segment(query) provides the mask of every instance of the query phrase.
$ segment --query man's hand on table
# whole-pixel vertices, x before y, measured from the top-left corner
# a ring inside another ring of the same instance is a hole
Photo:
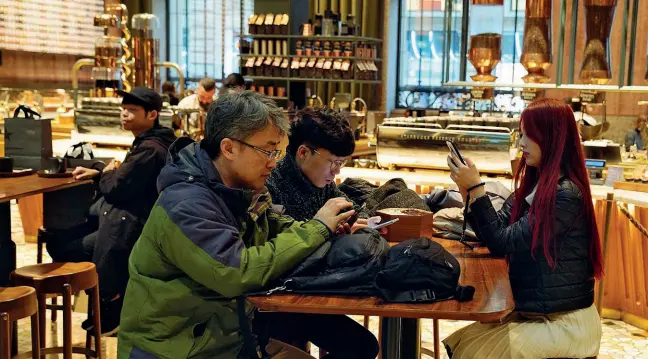
[[[97,170],[83,167],[76,167],[74,171],[72,173],[75,179],[78,180],[84,180],[91,179],[95,177],[101,173]]]

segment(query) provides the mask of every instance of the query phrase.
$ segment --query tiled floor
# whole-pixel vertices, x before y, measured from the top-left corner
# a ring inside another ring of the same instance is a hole
[[[648,332],[633,327],[623,322],[604,319],[602,323],[603,327],[603,335],[600,352],[598,359],[621,359],[648,358]],[[17,206],[12,205],[12,226],[13,238],[17,245],[18,261],[17,266],[36,264],[36,245],[24,242]],[[80,313],[73,313],[73,341],[75,345],[83,346],[85,342],[85,332],[81,328],[81,322],[86,319],[86,314]],[[55,323],[48,324],[47,346],[57,346],[62,345],[62,320],[60,319]],[[20,320],[19,325],[19,352],[29,351],[30,347],[30,328],[28,320]],[[460,321],[440,321],[441,338],[445,338],[454,331],[471,323]],[[423,347],[431,350],[433,346],[433,331],[432,322],[428,320],[422,320],[423,330],[422,339]],[[116,358],[117,338],[104,338],[103,344],[104,358],[109,359]],[[371,331],[376,335],[378,331],[378,318],[372,318],[370,324]],[[317,348],[314,348],[314,356],[317,357]],[[357,317],[356,320],[361,321],[363,317]],[[446,354],[442,353],[442,358],[447,358]],[[57,357],[51,354],[48,359]],[[49,261],[49,257],[44,260]]]

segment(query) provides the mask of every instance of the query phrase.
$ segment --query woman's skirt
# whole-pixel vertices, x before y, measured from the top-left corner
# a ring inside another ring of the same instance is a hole
[[[502,323],[474,323],[455,332],[443,341],[452,359],[507,359],[584,358],[595,356],[598,354],[602,332],[601,323],[596,307],[593,305],[588,308],[567,312],[544,315],[536,315],[521,313],[514,313]]]

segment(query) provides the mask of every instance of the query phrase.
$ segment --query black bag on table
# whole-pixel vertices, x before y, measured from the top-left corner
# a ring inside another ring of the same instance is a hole
[[[280,279],[277,287],[263,292],[255,293],[246,293],[246,296],[257,295],[269,295],[275,293],[294,293],[318,295],[377,295],[374,285],[374,279],[376,275],[383,267],[390,246],[380,235],[377,231],[370,229],[360,229],[354,233],[338,236],[327,241],[289,273]],[[261,320],[255,319],[256,334],[250,328],[248,315],[245,310],[244,297],[238,297],[237,302],[239,323],[244,341],[243,349],[237,359],[266,359],[265,346],[268,342],[268,324]]]
[[[53,158],[51,119],[43,119],[39,113],[24,105],[20,105],[15,111],[12,118],[6,118],[4,126],[5,140],[5,156],[14,158],[14,168],[31,168],[37,170],[41,168],[41,158]],[[24,117],[18,117],[22,111]]]
[[[333,295],[375,295],[374,278],[383,268],[389,249],[389,243],[375,230],[366,228],[359,230],[352,234],[342,235],[331,239],[325,243],[288,274],[280,279],[279,287],[269,290],[270,293],[290,292],[289,293]]]
[[[475,288],[471,286],[459,286],[460,266],[456,258],[438,243],[426,237],[421,238],[404,241],[394,246],[389,250],[383,270],[378,273],[375,280],[375,284],[381,296],[385,301],[399,303],[434,302],[451,299],[456,299],[460,301],[467,301],[472,300]]]

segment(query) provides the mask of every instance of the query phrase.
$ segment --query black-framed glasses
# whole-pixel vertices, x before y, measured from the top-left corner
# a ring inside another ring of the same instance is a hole
[[[315,149],[310,147],[309,147],[313,152],[321,156],[327,160],[330,164],[330,168],[331,172],[333,172],[343,167],[348,163],[348,159],[340,160],[332,160]]]
[[[255,150],[268,156],[268,161],[271,161],[281,156],[282,150],[275,150],[269,151],[256,146],[250,144],[244,141],[232,138],[230,139],[237,142],[238,142]]]

